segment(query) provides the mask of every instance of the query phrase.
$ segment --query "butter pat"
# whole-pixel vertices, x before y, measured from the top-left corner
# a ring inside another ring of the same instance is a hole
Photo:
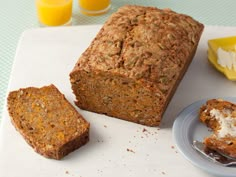
[[[227,51],[221,48],[218,48],[217,53],[217,63],[223,67],[227,67],[229,70],[233,70],[236,71],[236,52],[231,51]]]
[[[220,124],[220,128],[217,133],[217,136],[220,138],[226,137],[228,135],[234,137],[236,137],[236,118],[232,117],[231,115],[231,111],[226,109],[222,112],[216,109],[212,109],[210,112],[210,114],[211,116],[216,118],[216,119],[219,123]]]
[[[229,80],[236,81],[236,60],[235,62],[236,54],[236,36],[231,36],[233,37],[219,38],[208,40],[208,59],[213,66],[220,72],[224,74]]]

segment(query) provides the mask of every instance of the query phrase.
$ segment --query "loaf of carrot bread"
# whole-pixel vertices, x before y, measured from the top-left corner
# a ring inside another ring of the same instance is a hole
[[[40,88],[30,87],[10,92],[8,96],[8,111],[11,118],[11,121],[15,127],[21,134],[29,144],[33,147],[35,151],[44,156],[48,158],[60,159],[71,152],[75,150],[86,143],[89,139],[89,124],[76,110],[65,98],[60,92],[54,85],[51,85]]]
[[[201,107],[200,112],[200,120],[213,130],[213,133],[209,136],[204,139],[204,142],[206,146],[210,149],[215,150],[219,152],[221,152],[230,156],[236,158],[236,104],[226,101],[218,99],[211,99],[213,100],[208,100],[206,104]]]
[[[204,26],[191,17],[168,10],[161,10],[154,7],[146,7],[131,5],[127,5],[122,7],[108,19],[88,48],[81,56],[70,74],[70,80],[72,85],[72,89],[76,97],[76,105],[83,109],[104,114],[126,120],[150,126],[155,126],[159,125],[163,114],[169,102],[192,59],[195,53]]]

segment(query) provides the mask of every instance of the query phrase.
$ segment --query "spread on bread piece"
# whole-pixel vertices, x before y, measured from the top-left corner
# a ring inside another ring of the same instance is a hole
[[[193,58],[203,29],[203,25],[187,15],[179,14],[170,10],[163,10],[153,7],[147,7],[131,5],[127,5],[122,7],[109,18],[85,52],[81,56],[70,74],[70,80],[72,85],[72,89],[76,97],[76,105],[83,109],[104,114],[140,124],[151,126],[155,126],[159,125],[165,110],[177,87]]]
[[[53,85],[49,85],[41,88],[30,87],[10,92],[7,99],[8,109],[9,114],[11,118],[11,121],[15,127],[25,139],[34,149],[38,153],[48,158],[60,159],[71,152],[77,149],[86,143],[89,139],[89,124],[76,110],[66,99],[62,93]]]
[[[205,145],[209,148],[213,150],[215,150],[236,158],[236,104],[226,101],[219,99],[210,99],[212,100],[208,100],[206,104],[201,107],[200,112],[200,120],[213,130],[213,132],[210,136],[205,138],[204,141]]]

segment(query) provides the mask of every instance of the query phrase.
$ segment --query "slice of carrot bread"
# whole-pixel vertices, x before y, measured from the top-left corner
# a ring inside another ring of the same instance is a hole
[[[200,110],[200,120],[213,130],[213,134],[212,134],[204,139],[204,142],[207,147],[214,150],[219,151],[233,157],[236,157],[236,104],[226,101],[218,99],[213,99],[207,101],[206,105],[203,105]]]
[[[80,147],[86,143],[89,139],[89,124],[76,110],[66,99],[62,93],[53,85],[49,85],[41,88],[30,87],[10,92],[8,96],[8,111],[11,118],[11,121],[15,127],[21,134],[30,145],[34,148],[36,152],[48,158],[60,159],[66,155]]]

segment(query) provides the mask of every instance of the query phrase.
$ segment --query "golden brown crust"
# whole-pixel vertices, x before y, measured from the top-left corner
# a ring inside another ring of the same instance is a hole
[[[172,96],[189,65],[195,53],[203,29],[203,25],[188,16],[176,13],[170,10],[161,10],[154,7],[145,7],[132,5],[128,5],[121,8],[109,18],[86,51],[82,54],[70,75],[73,90],[76,96],[78,106],[84,109],[105,114],[127,120],[151,126],[159,125],[162,116]],[[110,104],[103,104],[102,100],[108,96],[110,100]],[[118,91],[112,95],[113,89]]]
[[[213,132],[210,136],[205,138],[204,141],[205,145],[209,148],[214,150],[219,151],[228,155],[236,158],[236,137],[231,135],[226,133],[228,132],[224,132],[225,136],[220,136],[219,132],[222,128],[223,124],[222,123],[216,116],[212,114],[212,110],[216,110],[220,112],[223,116],[223,119],[232,119],[230,120],[231,124],[230,127],[235,127],[236,125],[236,104],[226,101],[219,99],[212,99],[207,101],[205,105],[203,105],[200,109],[200,120],[210,128],[214,131]]]
[[[66,99],[59,91],[54,85],[51,85],[40,88],[30,87],[10,92],[7,99],[8,103],[8,111],[11,118],[11,121],[15,127],[21,134],[29,144],[33,147],[35,151],[44,156],[49,158],[60,159],[69,153],[73,151],[86,143],[89,139],[89,124],[75,109]]]

